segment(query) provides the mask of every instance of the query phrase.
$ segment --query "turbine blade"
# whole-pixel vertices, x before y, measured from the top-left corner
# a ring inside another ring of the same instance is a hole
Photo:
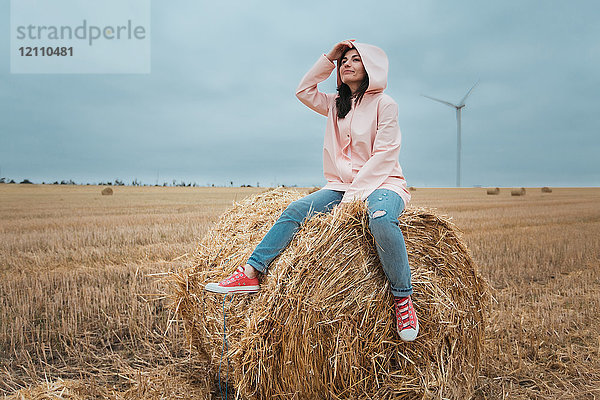
[[[464,101],[465,102],[467,98],[475,87],[479,82],[479,79],[471,88],[459,103],[459,106],[463,106],[465,105]]]
[[[440,102],[454,108],[458,107],[457,106],[449,102],[439,99],[435,98],[422,94],[422,96],[426,97],[433,100]]]

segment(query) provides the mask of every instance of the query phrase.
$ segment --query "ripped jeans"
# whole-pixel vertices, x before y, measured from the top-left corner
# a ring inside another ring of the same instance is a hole
[[[411,274],[405,242],[401,231],[398,225],[398,218],[405,208],[402,198],[396,193],[387,189],[377,189],[368,197],[367,202],[369,213],[369,228],[375,240],[377,252],[385,273],[390,283],[392,294],[397,297],[404,297],[412,294]],[[319,212],[323,213],[328,212],[334,207],[341,202],[344,192],[322,189],[293,202],[289,205],[256,248],[247,263],[262,273],[266,273],[269,265],[285,248],[290,242],[304,220]]]

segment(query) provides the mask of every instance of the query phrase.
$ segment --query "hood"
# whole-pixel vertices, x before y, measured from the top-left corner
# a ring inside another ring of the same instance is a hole
[[[387,86],[388,60],[387,56],[383,50],[376,46],[364,43],[353,42],[354,46],[360,55],[369,79],[369,85],[366,93],[382,92]],[[337,83],[338,87],[342,84],[339,68],[340,66],[338,62],[337,69]]]

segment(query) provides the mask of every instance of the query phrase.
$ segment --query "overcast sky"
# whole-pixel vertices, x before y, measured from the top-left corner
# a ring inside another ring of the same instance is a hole
[[[457,1],[379,1],[375,9],[369,2],[277,1],[202,2],[195,0],[181,0],[176,2],[154,1],[151,7],[151,74],[10,74],[10,2],[1,2],[0,69],[0,174],[18,181],[27,178],[35,182],[69,179],[82,183],[120,179],[130,183],[134,178],[145,183],[180,181],[210,184],[311,185],[322,185],[322,145],[326,119],[299,103],[294,94],[298,82],[319,56],[341,40],[351,38],[383,48],[390,60],[387,92],[399,105],[399,122],[403,137],[400,162],[409,185],[425,187],[455,186],[456,169],[456,118],[454,109],[421,96],[425,94],[457,103],[479,78],[480,82],[470,95],[462,115],[462,186],[600,186],[600,3],[593,1]],[[324,92],[335,92],[334,74],[319,87]]]

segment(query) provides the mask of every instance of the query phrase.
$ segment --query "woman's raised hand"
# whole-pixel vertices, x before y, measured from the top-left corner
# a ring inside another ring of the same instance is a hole
[[[333,62],[339,58],[343,52],[347,47],[351,48],[354,47],[352,42],[356,40],[352,39],[349,39],[351,40],[345,40],[336,44],[328,54],[326,55],[329,60]]]

